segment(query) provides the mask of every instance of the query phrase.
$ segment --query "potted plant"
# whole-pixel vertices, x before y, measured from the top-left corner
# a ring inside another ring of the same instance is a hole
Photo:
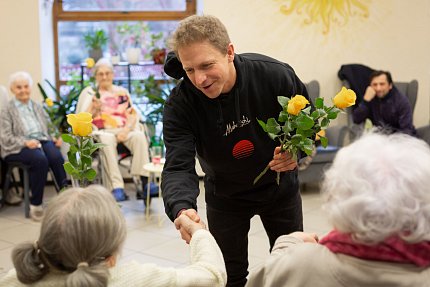
[[[121,41],[121,45],[126,48],[126,58],[129,63],[134,64],[138,63],[141,55],[141,47],[145,40],[145,34],[150,30],[146,22],[139,21],[134,24],[130,24],[127,22],[121,25],[117,25],[117,33],[121,36],[122,40]]]
[[[101,58],[102,58],[103,54],[103,50],[102,50],[107,43],[108,39],[107,35],[106,35],[105,31],[100,29],[101,30],[97,30],[94,32],[89,32],[85,34],[84,35],[84,39],[86,47],[89,49],[89,57],[94,59],[96,61]]]
[[[171,91],[178,82],[178,80],[166,76],[162,78],[164,79],[157,80],[154,75],[151,75],[143,81],[143,86],[139,80],[133,83],[134,92],[139,99],[143,97],[147,99],[146,108],[144,112],[145,120],[146,123],[150,128],[151,126],[152,134],[157,139],[161,140],[161,135],[155,135],[155,127],[157,123],[162,122],[163,112],[165,102]]]
[[[61,96],[59,92],[52,83],[47,80],[44,81],[49,85],[54,94],[54,97],[49,97],[47,93],[40,83],[38,83],[38,87],[45,101],[45,110],[49,116],[51,121],[53,125],[50,129],[56,129],[58,134],[67,133],[69,126],[67,122],[67,114],[74,113],[76,106],[81,90],[78,86],[80,86],[76,83],[69,83],[72,87],[69,92],[65,96]]]
[[[166,55],[166,50],[165,45],[161,45],[157,44],[162,41],[163,43],[164,44],[164,37],[163,32],[158,32],[160,33],[155,33],[151,34],[151,47],[152,47],[151,51],[151,55],[153,60],[155,64],[164,64]]]

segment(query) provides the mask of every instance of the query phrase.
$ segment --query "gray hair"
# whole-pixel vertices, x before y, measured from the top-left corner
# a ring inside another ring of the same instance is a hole
[[[114,72],[114,68],[110,60],[106,58],[102,58],[98,60],[94,66],[94,75],[96,75],[98,71],[101,67],[105,67],[109,68],[112,72]]]
[[[9,80],[9,89],[13,88],[12,87],[17,81],[22,80],[26,80],[31,87],[33,83],[33,81],[31,75],[27,72],[23,71],[19,71],[10,75]]]
[[[353,239],[360,243],[371,244],[378,243],[391,236],[398,236],[407,242],[412,243],[430,240],[430,147],[423,141],[401,133],[385,135],[370,132],[338,152],[331,168],[326,172],[322,190],[325,202],[323,208],[328,214],[329,220],[338,231],[351,234]]]
[[[179,59],[178,49],[193,43],[208,41],[211,44],[219,51],[224,54],[227,54],[228,46],[231,42],[226,28],[219,19],[213,16],[207,15],[199,16],[201,15],[193,15],[186,18],[180,22],[178,27],[169,40],[169,45]]]
[[[72,287],[85,286],[107,286],[109,275],[106,259],[111,256],[116,256],[120,250],[126,238],[126,227],[125,220],[118,205],[111,194],[102,186],[92,185],[86,188],[75,188],[64,191],[49,203],[42,222],[40,235],[36,244],[26,243],[16,246],[12,253],[12,258],[17,274],[18,279],[23,283],[30,284],[37,282],[53,270],[59,270],[70,274],[66,277],[66,286]]]

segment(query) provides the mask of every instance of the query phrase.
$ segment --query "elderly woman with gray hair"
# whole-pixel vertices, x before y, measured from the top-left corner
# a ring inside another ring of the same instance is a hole
[[[326,173],[322,188],[322,194],[325,202],[323,206],[334,229],[318,242],[316,235],[299,232],[279,237],[273,249],[269,260],[258,270],[251,274],[247,286],[333,286],[429,286],[430,268],[430,148],[425,142],[403,134],[384,135],[372,133],[364,136],[355,142],[339,151],[332,166]]]
[[[106,286],[152,286],[156,287],[181,286],[197,286],[218,287],[225,286],[226,280],[226,273],[222,254],[213,237],[205,228],[202,222],[196,223],[184,214],[175,220],[176,228],[186,228],[192,235],[190,244],[191,256],[191,265],[181,268],[174,268],[160,267],[152,263],[143,264],[132,262],[118,265],[117,260],[126,237],[127,227],[120,208],[108,191],[100,186],[93,185],[84,189],[80,188],[66,190],[50,202],[41,226],[40,237],[33,243],[23,243],[16,246],[12,253],[12,258],[15,269],[11,270],[0,282],[0,286],[26,286],[30,284],[37,286],[97,287]]]
[[[26,72],[15,72],[10,77],[10,90],[15,97],[3,108],[0,114],[0,136],[1,156],[5,162],[20,162],[29,166],[29,179],[31,192],[30,205],[30,217],[36,221],[40,221],[43,215],[42,203],[45,184],[47,179],[48,169],[51,168],[54,174],[56,181],[61,188],[67,185],[67,180],[65,171],[63,167],[64,160],[58,148],[62,143],[61,139],[57,139],[48,133],[48,125],[50,120],[48,116],[41,105],[30,99],[31,93],[31,87],[33,82],[31,76]]]
[[[80,94],[76,111],[79,112],[90,112],[93,116],[93,123],[97,129],[93,134],[97,136],[98,140],[106,145],[101,151],[101,159],[109,180],[104,183],[112,192],[117,201],[123,201],[129,199],[124,190],[124,182],[119,168],[118,161],[117,144],[122,143],[129,149],[133,155],[130,171],[138,187],[138,199],[143,198],[142,189],[146,191],[146,185],[148,182],[148,172],[143,169],[144,164],[149,163],[149,152],[148,141],[143,130],[139,129],[137,112],[133,105],[128,91],[124,88],[113,84],[114,70],[112,65],[109,60],[103,58],[98,60],[94,67],[94,74],[97,87],[95,91],[91,86],[85,88]]]

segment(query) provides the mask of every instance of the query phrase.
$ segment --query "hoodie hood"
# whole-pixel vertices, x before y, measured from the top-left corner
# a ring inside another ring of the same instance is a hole
[[[169,76],[178,80],[186,76],[186,75],[185,71],[184,71],[181,63],[176,55],[173,51],[172,51],[168,53],[164,66],[164,72]]]

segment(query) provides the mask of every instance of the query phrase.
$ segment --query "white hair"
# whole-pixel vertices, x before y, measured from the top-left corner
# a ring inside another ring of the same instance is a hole
[[[66,287],[89,286],[107,286],[109,271],[106,262],[107,258],[118,254],[126,238],[126,223],[119,207],[111,193],[101,186],[92,185],[84,189],[80,188],[69,189],[60,193],[59,196],[50,201],[42,221],[40,235],[36,244],[24,243],[17,245],[12,252],[12,259],[20,282],[27,284],[33,284],[42,279],[46,274],[60,271],[68,273],[65,283]],[[83,262],[85,266],[79,267]]]
[[[428,144],[421,140],[407,135],[398,133],[390,135],[383,135],[372,132],[365,135],[350,145],[341,149],[337,154],[331,168],[326,172],[324,181],[322,185],[322,192],[325,201],[323,208],[328,214],[329,220],[337,231],[351,234],[353,239],[359,242],[371,244],[380,242],[391,236],[398,236],[404,240],[411,243],[430,240],[430,148]]]
[[[10,75],[9,80],[9,89],[13,88],[12,87],[17,81],[22,80],[26,80],[31,87],[33,83],[33,81],[31,75],[27,72],[23,71],[19,71]]]
[[[112,72],[114,72],[114,68],[110,60],[106,58],[100,58],[96,63],[94,67],[94,75],[96,75],[98,71],[101,67],[105,67],[109,68]]]

